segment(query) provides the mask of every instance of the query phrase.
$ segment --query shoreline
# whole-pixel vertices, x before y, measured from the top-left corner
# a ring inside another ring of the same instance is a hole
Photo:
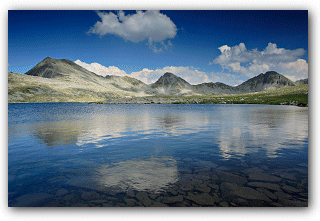
[[[13,100],[8,98],[8,103],[58,103],[62,102],[77,103],[112,104],[204,104],[208,103],[215,104],[257,104],[280,105],[308,106],[308,85],[299,85],[301,86],[286,87],[278,89],[257,92],[238,94],[224,94],[202,95],[198,94],[190,95],[160,95],[138,96],[131,95],[119,96],[112,96],[106,95],[97,99],[97,97],[93,97],[83,96],[71,99],[67,97],[59,99],[53,95],[47,95],[33,99],[30,97],[20,100]]]
[[[171,104],[173,105],[178,104],[195,104],[199,105],[204,104],[217,104],[224,105],[222,104],[231,105],[236,104],[243,105],[247,104],[252,105],[282,105],[291,106],[304,107],[308,107],[308,104],[305,104],[307,105],[292,103],[294,104],[274,104],[256,103],[222,103],[224,102],[218,103],[151,103],[153,102],[145,103],[122,103],[114,102],[110,103],[98,102],[71,102],[65,101],[67,102],[8,102],[8,104],[40,104],[59,103],[72,103],[91,104],[126,104],[130,105],[131,104],[148,105]]]

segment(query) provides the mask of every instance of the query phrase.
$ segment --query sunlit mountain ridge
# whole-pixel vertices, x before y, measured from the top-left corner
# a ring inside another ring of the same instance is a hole
[[[126,76],[117,76],[113,75],[101,76],[82,67],[74,62],[67,59],[54,59],[47,57],[26,73],[20,74],[9,72],[8,77],[8,102],[13,103],[20,102],[99,102],[110,99],[114,99],[136,97],[163,96],[204,95],[229,94],[237,94],[257,92],[309,83],[307,79],[303,79],[296,82],[293,82],[279,73],[272,71],[267,72],[264,74],[260,74],[248,80],[237,86],[230,86],[219,82],[204,83],[196,85],[192,85],[182,78],[167,72],[154,83],[150,84],[146,84],[139,80]]]

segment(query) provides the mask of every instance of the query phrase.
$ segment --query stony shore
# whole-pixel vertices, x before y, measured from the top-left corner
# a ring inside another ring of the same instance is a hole
[[[222,97],[218,97],[213,99],[204,97],[181,97],[176,96],[168,97],[157,97],[150,96],[146,97],[139,97],[127,98],[109,99],[105,101],[101,102],[92,102],[98,104],[204,104],[208,103],[215,104],[262,104],[285,105],[290,105],[303,107],[307,107],[309,103],[302,103],[298,101],[294,101],[286,102],[288,101],[280,102],[265,102],[258,99],[250,100],[246,100],[242,98],[238,99],[230,99]]]
[[[288,87],[272,90],[258,92],[242,94],[228,94],[206,95],[200,95],[170,96],[166,95],[148,96],[129,96],[113,98],[106,99],[105,101],[95,102],[92,103],[107,104],[203,104],[207,103],[220,104],[260,104],[283,105],[308,106],[308,85],[298,85],[300,86]]]
[[[199,103],[202,101],[198,98],[190,98],[179,96],[174,96],[168,97],[162,96],[164,97],[158,96],[157,97],[151,96],[148,96],[144,97],[137,97],[123,98],[113,99],[109,99],[101,103],[106,104],[169,104],[188,103]]]

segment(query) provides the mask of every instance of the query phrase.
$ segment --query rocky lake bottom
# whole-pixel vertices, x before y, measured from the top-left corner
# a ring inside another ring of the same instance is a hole
[[[179,178],[177,182],[168,185],[160,191],[156,192],[152,191],[139,191],[129,188],[125,190],[116,187],[101,191],[100,189],[90,188],[84,184],[78,183],[69,184],[53,187],[62,179],[73,179],[72,174],[65,177],[50,177],[41,188],[36,188],[34,193],[23,195],[16,197],[10,197],[9,206],[20,207],[40,206],[43,207],[308,207],[308,178],[307,165],[302,164],[290,169],[280,167],[273,170],[271,174],[269,165],[255,166],[256,162],[250,165],[243,163],[236,168],[221,166],[208,162],[194,161],[190,158],[184,158],[184,163],[194,163],[200,165],[206,165],[210,164],[208,169],[201,167],[191,169],[182,167],[179,171]],[[271,166],[275,169],[275,164]],[[82,173],[86,171],[77,171]]]

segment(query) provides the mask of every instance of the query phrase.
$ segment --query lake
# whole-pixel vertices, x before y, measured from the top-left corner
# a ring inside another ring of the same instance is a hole
[[[27,103],[23,104],[8,104],[8,205],[12,207],[38,206],[53,207],[81,206],[108,207],[156,206],[193,207],[199,206],[228,207],[245,206],[258,207],[308,206],[308,108],[292,106],[204,104],[152,104],[148,105],[128,104],[45,103]]]

